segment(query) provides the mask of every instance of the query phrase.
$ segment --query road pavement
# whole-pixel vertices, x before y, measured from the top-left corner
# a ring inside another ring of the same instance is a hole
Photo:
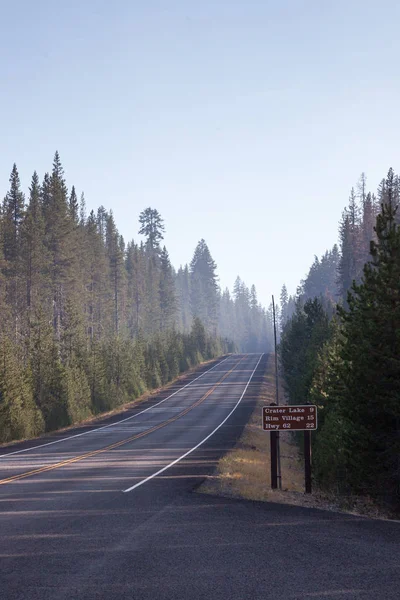
[[[196,486],[212,472],[220,456],[234,444],[252,410],[267,356],[250,354],[230,356],[202,369],[183,382],[122,414],[92,426],[78,429],[0,450],[0,598],[5,600],[120,599],[266,599],[351,598],[398,599],[400,595],[400,524],[289,506],[216,498],[196,493]]]

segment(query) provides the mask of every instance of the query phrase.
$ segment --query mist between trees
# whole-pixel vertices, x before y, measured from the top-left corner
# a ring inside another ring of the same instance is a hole
[[[51,173],[46,173],[41,182],[35,171],[26,199],[22,189],[16,165],[12,169],[9,189],[3,201],[0,217],[0,442],[33,436],[81,421],[91,416],[114,408],[175,378],[178,374],[203,361],[233,351],[260,352],[270,349],[272,336],[271,310],[266,311],[258,302],[254,285],[250,290],[238,277],[232,295],[219,289],[215,263],[204,239],[198,243],[191,262],[175,271],[170,262],[167,250],[162,244],[165,223],[156,209],[146,208],[139,216],[139,233],[144,236],[145,243],[125,242],[119,233],[111,211],[101,207],[87,215],[83,193],[79,200],[75,188],[67,189],[60,157],[56,152]]]
[[[381,182],[376,195],[367,192],[365,175],[361,176],[356,191],[352,188],[348,205],[343,212],[339,228],[339,249],[336,245],[320,259],[316,257],[305,280],[301,282],[295,297],[289,297],[284,286],[281,296],[281,333],[280,355],[288,397],[292,404],[315,403],[319,408],[319,429],[314,434],[313,458],[315,478],[322,489],[338,494],[368,496],[384,505],[400,510],[400,214],[398,208],[400,197],[400,178],[390,169],[386,178]]]

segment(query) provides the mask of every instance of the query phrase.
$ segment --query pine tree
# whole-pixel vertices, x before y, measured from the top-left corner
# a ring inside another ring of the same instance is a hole
[[[362,232],[362,259],[364,263],[369,260],[369,256],[370,242],[375,238],[374,229],[375,219],[372,195],[368,193],[365,198],[363,205]]]
[[[398,200],[396,178],[390,169],[388,175],[380,189],[382,208],[375,225],[375,239],[370,242],[370,261],[364,265],[362,282],[353,284],[347,299],[347,311],[339,307],[340,323],[334,326],[334,333],[316,364],[311,400],[320,404],[320,425],[315,446],[315,472],[321,486],[335,491],[368,495],[400,507],[400,359],[400,343],[398,333],[400,329],[400,228],[396,220]],[[366,196],[364,207],[369,200]]]
[[[207,342],[206,331],[204,326],[202,322],[198,317],[194,317],[193,322],[191,333],[192,350],[193,360],[194,364],[197,364],[206,358],[207,358],[206,353]]]
[[[287,288],[285,284],[283,284],[281,291],[280,297],[281,313],[281,326],[284,326],[285,322],[286,322],[288,317],[287,313],[288,307],[288,298],[289,300]]]
[[[95,340],[99,340],[106,334],[110,333],[113,329],[112,322],[112,312],[109,297],[110,266],[103,239],[98,222],[92,210],[86,222],[84,239],[85,243],[83,251],[86,259],[85,270],[85,282],[86,286],[85,299],[86,331],[91,343]]]
[[[254,284],[250,287],[249,303],[247,312],[248,314],[248,319],[249,333],[247,345],[247,352],[258,352],[262,345],[260,337],[261,333],[260,327],[261,325],[259,317],[259,306],[257,296],[256,288]]]
[[[352,188],[349,200],[349,204],[343,213],[340,227],[341,257],[338,269],[339,278],[338,276],[339,291],[343,299],[346,299],[347,292],[354,281],[359,282],[362,274],[363,259],[362,238],[362,231],[360,217],[360,209],[357,204],[357,200],[354,190]]]
[[[149,207],[140,213],[139,220],[141,227],[139,230],[139,234],[146,236],[146,248],[150,254],[160,254],[160,243],[163,238],[163,234],[165,230],[164,222],[157,210]]]
[[[35,405],[29,380],[26,373],[22,371],[17,359],[18,349],[12,341],[3,335],[0,340],[0,440],[6,442],[21,438],[30,437],[41,434],[45,428],[41,413]]]
[[[82,192],[81,194],[79,208],[79,221],[81,226],[85,226],[87,221],[87,217],[86,204],[84,193]]]
[[[160,297],[159,293],[160,289],[160,278],[159,261],[155,254],[149,254],[146,263],[146,272],[145,277],[146,293],[145,291],[146,301],[144,319],[144,333],[147,335],[152,335],[156,333],[160,330],[161,313],[160,302]]]
[[[340,227],[341,256],[338,269],[338,283],[341,296],[345,299],[348,291],[355,280],[357,276],[357,259],[354,247],[354,233],[351,222],[350,216],[345,212],[343,215],[342,221]]]
[[[69,199],[69,210],[71,218],[72,219],[74,223],[79,223],[79,204],[75,188],[75,186],[72,186],[71,193]]]
[[[58,151],[54,157],[52,174],[49,180],[45,180],[43,186],[43,211],[45,223],[45,243],[50,259],[50,274],[52,289],[53,313],[53,326],[57,341],[61,340],[61,323],[64,304],[66,283],[70,275],[73,252],[70,241],[70,236],[72,229],[72,222],[69,215],[67,196],[67,190],[64,178],[64,174]]]
[[[9,308],[6,302],[6,264],[4,258],[3,248],[2,229],[2,222],[0,218],[0,334],[4,334],[8,328],[9,320]]]
[[[233,294],[235,301],[236,301],[240,298],[242,291],[243,287],[243,283],[240,277],[238,275],[234,283]]]
[[[133,242],[127,245],[126,261],[127,283],[127,296],[128,328],[132,338],[138,337],[143,329],[144,325],[146,298],[146,273],[145,254],[143,249]]]
[[[109,390],[107,385],[106,370],[107,357],[104,354],[104,342],[101,342],[98,337],[92,339],[90,346],[90,354],[88,383],[90,387],[91,404],[91,408],[94,414],[100,413],[106,410],[110,407],[110,399],[108,394]]]
[[[116,228],[112,212],[107,216],[106,227],[106,241],[107,253],[109,261],[109,271],[113,302],[114,324],[114,333],[118,335],[120,331],[120,325],[122,317],[123,289],[125,276],[124,261],[124,251],[119,234]]]
[[[194,255],[190,264],[191,282],[191,302],[192,316],[200,319],[208,331],[216,333],[218,317],[218,288],[216,272],[216,264],[212,258],[206,242],[202,239],[198,244],[195,250]]]
[[[105,242],[106,240],[106,230],[108,214],[104,206],[100,206],[98,209],[97,214],[97,220],[98,230],[102,240]]]
[[[257,294],[255,285],[254,284],[251,286],[250,293],[250,306],[252,311],[256,311],[258,307],[258,305]]]
[[[231,340],[237,343],[240,341],[236,325],[235,305],[228,288],[226,288],[221,295],[220,299],[219,320],[219,327],[220,335],[225,339]]]
[[[360,285],[354,284],[348,296],[348,312],[340,311],[343,324],[343,341],[341,352],[343,363],[341,374],[345,387],[340,396],[340,406],[347,422],[356,424],[351,435],[344,435],[343,444],[346,450],[346,470],[353,489],[377,495],[383,490],[400,502],[400,477],[398,456],[400,452],[400,359],[400,343],[398,333],[400,329],[400,228],[396,223],[396,199],[394,173],[390,169],[385,184],[385,201],[375,227],[377,241],[371,241],[371,262],[365,265],[363,280]]]
[[[24,217],[25,203],[24,195],[21,190],[20,180],[16,164],[14,164],[9,180],[10,184],[10,188],[5,197],[3,204],[2,232],[3,248],[3,253],[5,262],[6,288],[6,300],[10,307],[12,314],[14,332],[16,340],[20,327],[21,309],[21,290],[20,253],[21,249],[20,242],[21,225]]]
[[[25,204],[24,195],[21,190],[20,177],[15,162],[9,180],[10,184],[10,188],[5,197],[3,205],[3,234],[4,256],[9,265],[10,271],[10,275],[14,275],[18,256],[18,251],[20,228],[24,215]]]
[[[280,355],[290,404],[303,404],[309,401],[311,387],[313,381],[314,371],[317,355],[330,335],[329,319],[320,301],[316,298],[308,301],[303,306],[299,302],[296,307],[296,311],[292,318],[283,329],[280,346]]]
[[[343,458],[344,450],[342,440],[343,430],[346,426],[345,422],[341,413],[338,399],[345,388],[344,383],[340,374],[343,366],[343,362],[340,356],[341,338],[341,328],[337,320],[333,319],[330,324],[331,334],[319,353],[315,366],[312,384],[310,390],[310,403],[318,405],[318,430],[314,433],[313,452],[313,468],[314,476],[320,487],[327,489],[336,493],[349,492],[350,488],[347,484]]]
[[[21,227],[21,268],[22,278],[25,283],[26,296],[24,305],[26,310],[26,337],[30,338],[32,328],[37,320],[37,310],[50,310],[48,299],[50,290],[49,281],[46,275],[49,269],[49,261],[44,242],[45,236],[45,229],[41,201],[41,193],[38,175],[34,171],[29,192],[29,201],[24,220]]]
[[[363,172],[360,177],[357,186],[358,196],[360,203],[361,206],[361,210],[363,210],[367,196],[367,179],[365,173]]]
[[[174,379],[179,375],[180,369],[180,365],[184,355],[183,342],[182,338],[174,328],[167,335],[166,342],[167,340],[166,349],[166,357],[170,379]]]
[[[166,247],[164,246],[160,256],[160,277],[159,290],[160,312],[160,331],[166,331],[171,328],[175,321],[176,309],[177,309],[176,302],[175,276],[171,265]]]
[[[17,169],[13,168],[11,184],[0,213],[0,441],[32,436],[77,422],[95,413],[110,409],[137,396],[149,386],[153,387],[170,380],[187,367],[236,348],[230,337],[235,335],[242,349],[251,351],[262,347],[267,331],[265,313],[258,303],[255,287],[250,290],[242,282],[237,303],[227,294],[221,295],[217,285],[216,266],[204,241],[199,242],[190,270],[187,265],[175,275],[166,250],[159,247],[165,230],[159,212],[147,208],[141,215],[141,233],[146,236],[146,244],[125,243],[119,234],[112,215],[103,207],[87,215],[83,193],[79,204],[75,188],[68,192],[60,157],[56,151],[51,174],[45,173],[41,187],[37,174],[33,174],[26,211]],[[224,330],[225,339],[218,339],[218,326]],[[244,325],[239,333],[237,325],[238,314]],[[227,310],[219,322],[219,311]],[[204,323],[195,315],[199,312]]]
[[[192,321],[190,299],[190,274],[188,264],[184,268],[180,267],[178,270],[176,277],[177,302],[179,310],[179,327],[181,331],[186,332],[190,331]]]

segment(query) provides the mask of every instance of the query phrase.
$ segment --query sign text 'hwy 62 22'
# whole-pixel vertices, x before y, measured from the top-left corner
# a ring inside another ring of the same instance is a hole
[[[308,431],[317,430],[317,407],[314,405],[299,405],[297,406],[264,406],[262,410],[263,412],[263,429],[267,431],[310,430]]]

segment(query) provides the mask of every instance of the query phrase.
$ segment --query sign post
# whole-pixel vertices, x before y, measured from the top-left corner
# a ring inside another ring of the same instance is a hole
[[[276,398],[276,405],[279,405],[279,387],[278,364],[277,335],[276,322],[275,305],[274,296],[272,295],[273,318],[274,328],[274,340],[275,362],[275,376]],[[281,465],[280,454],[280,445],[279,432],[271,432],[270,436],[271,438],[271,449],[273,444],[276,449],[277,480],[279,485],[279,489],[282,489]],[[272,489],[276,489],[276,488],[271,485]],[[272,459],[272,451],[271,453],[271,461]],[[272,473],[271,475],[271,482],[272,480]]]
[[[304,448],[305,470],[305,493],[311,493],[312,480],[311,475],[311,431],[317,430],[317,407],[314,405],[309,405],[277,406],[273,404],[262,408],[263,430],[271,432],[271,485],[272,489],[276,489],[277,485],[277,458],[276,441],[272,442],[279,431],[304,431]]]
[[[279,433],[275,431],[270,431],[270,450],[271,472],[271,489],[278,489],[278,473],[279,443]],[[278,405],[274,402],[269,405],[274,407]]]
[[[271,489],[278,489],[278,437],[277,439],[278,433],[275,431],[271,431],[270,436],[270,446],[271,468]]]
[[[312,491],[311,462],[311,434],[310,430],[304,430],[304,449],[305,471],[305,493],[311,493]]]

